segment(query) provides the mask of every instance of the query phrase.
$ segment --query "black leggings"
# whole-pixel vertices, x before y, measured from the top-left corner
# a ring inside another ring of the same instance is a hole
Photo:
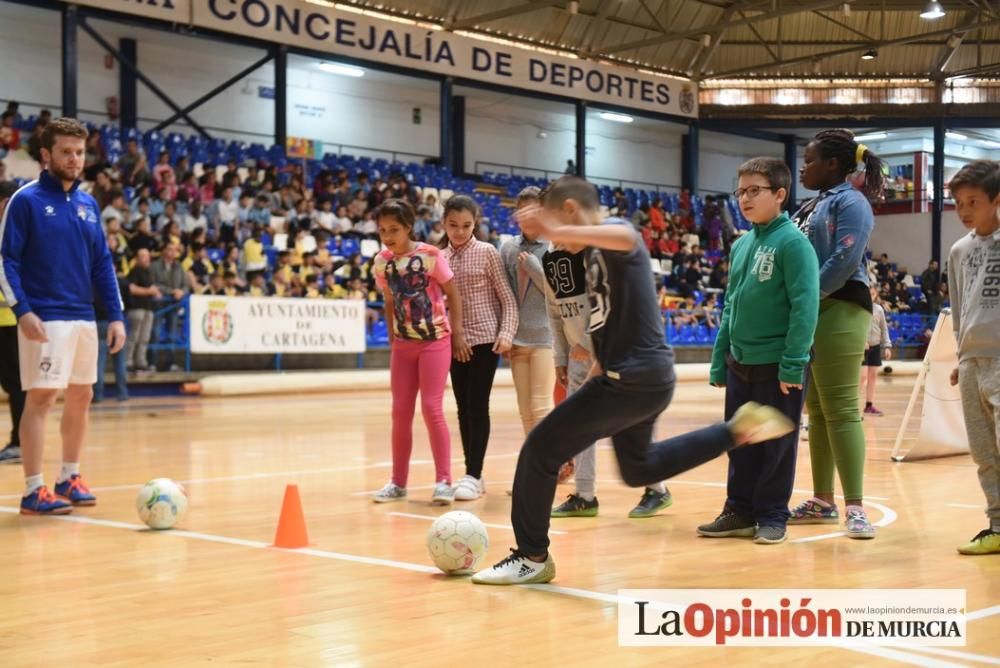
[[[12,422],[13,426],[10,437],[10,445],[19,446],[19,426],[25,403],[25,394],[21,387],[19,370],[17,326],[5,326],[0,328],[0,385],[8,395]]]
[[[453,359],[451,365],[451,375],[453,390],[457,405],[461,437],[466,466],[466,474],[478,479],[482,477],[482,470],[491,428],[489,413],[490,397],[498,362],[498,355],[492,351],[492,344],[473,345],[471,359],[464,363]]]

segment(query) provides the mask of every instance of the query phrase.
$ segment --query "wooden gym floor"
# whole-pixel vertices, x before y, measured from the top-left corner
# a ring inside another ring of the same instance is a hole
[[[553,520],[552,548],[559,572],[554,584],[533,589],[481,587],[433,572],[423,541],[431,519],[445,510],[428,505],[433,472],[423,427],[418,417],[409,502],[377,506],[368,499],[389,477],[389,396],[386,392],[239,398],[169,398],[96,405],[83,468],[100,504],[64,519],[17,516],[21,467],[0,466],[0,664],[6,668],[47,665],[124,666],[266,665],[271,666],[428,666],[485,661],[485,665],[766,665],[798,660],[811,665],[1000,665],[1000,557],[959,557],[954,548],[984,527],[983,498],[968,456],[896,465],[888,457],[914,378],[880,379],[878,402],[888,416],[865,421],[869,445],[866,478],[872,519],[883,527],[874,541],[852,541],[835,533],[840,527],[791,527],[789,542],[776,546],[697,538],[694,527],[715,517],[724,500],[725,458],[708,464],[670,482],[675,504],[658,518],[632,521],[624,516],[640,495],[619,482],[611,450],[603,448],[598,463],[600,518]],[[970,644],[957,649],[659,649],[618,647],[615,594],[619,588],[689,588],[966,588]],[[497,388],[493,400],[493,436],[485,473],[487,497],[454,507],[472,510],[490,525],[490,563],[504,556],[511,543],[508,488],[521,438],[512,388]],[[143,531],[134,511],[134,496],[142,481],[163,475],[186,483],[191,506],[179,529],[169,532]],[[659,424],[660,438],[695,428],[719,418],[722,393],[699,383],[682,384]],[[300,485],[312,548],[295,553],[270,548],[286,483]],[[52,420],[44,470],[51,485],[59,463],[58,429]],[[806,441],[800,449],[796,502],[812,490]],[[454,418],[453,475],[463,474]]]

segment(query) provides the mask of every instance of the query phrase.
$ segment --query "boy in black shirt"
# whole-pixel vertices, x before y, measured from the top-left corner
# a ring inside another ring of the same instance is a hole
[[[602,218],[597,190],[584,179],[564,175],[544,193],[543,206],[525,208],[517,215],[522,231],[562,245],[587,248],[587,290],[591,308],[589,328],[596,360],[589,380],[533,429],[520,452],[513,487],[512,522],[518,547],[507,558],[473,576],[473,583],[502,585],[545,583],[555,577],[555,564],[548,552],[548,529],[559,467],[601,438],[611,437],[624,481],[631,486],[643,486],[687,471],[742,445],[766,441],[791,432],[795,426],[777,410],[749,402],[740,408],[730,421],[667,440],[650,444],[656,419],[669,405],[675,384],[673,352],[665,343],[656,292],[650,277],[650,260],[642,239],[628,220]]]

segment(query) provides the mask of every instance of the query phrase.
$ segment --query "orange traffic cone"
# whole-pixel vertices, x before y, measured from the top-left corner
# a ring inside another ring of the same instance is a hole
[[[298,486],[290,483],[286,488],[273,547],[289,549],[308,547],[308,537]]]

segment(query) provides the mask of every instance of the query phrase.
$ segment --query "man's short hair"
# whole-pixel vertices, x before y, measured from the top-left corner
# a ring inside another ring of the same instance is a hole
[[[79,121],[72,118],[61,117],[51,121],[46,125],[42,135],[42,147],[51,151],[56,141],[58,136],[67,136],[79,138],[86,140],[89,134],[87,128]]]

